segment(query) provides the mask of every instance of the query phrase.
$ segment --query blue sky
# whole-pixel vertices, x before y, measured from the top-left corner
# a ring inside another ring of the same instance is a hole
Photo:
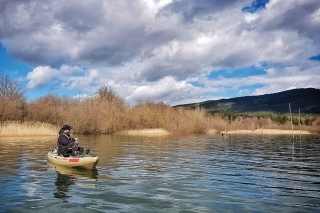
[[[0,2],[0,72],[20,81],[28,99],[32,100],[50,93],[74,97],[78,95],[91,95],[101,86],[111,86],[129,105],[141,100],[164,102],[171,105],[242,96],[268,94],[296,88],[320,88],[320,0],[297,0],[293,1],[267,0],[232,0],[228,1],[214,0],[125,0],[121,1],[103,0],[64,1],[60,0],[52,1],[30,0],[25,1],[12,0]]]

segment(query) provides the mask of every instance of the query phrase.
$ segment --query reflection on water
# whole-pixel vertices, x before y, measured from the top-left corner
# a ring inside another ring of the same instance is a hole
[[[63,167],[48,162],[46,158],[47,152],[54,147],[56,142],[56,138],[6,139],[0,139],[0,212],[127,212],[320,212],[320,142],[318,136],[304,136],[301,142],[293,144],[290,136],[215,136],[197,135],[180,137],[174,136],[153,137],[104,135],[105,136],[80,136],[82,146],[91,147],[91,152],[99,157],[99,162],[95,170],[85,170]]]
[[[71,168],[65,167],[52,163],[48,161],[48,165],[50,166],[53,171],[56,171],[57,175],[55,183],[56,187],[56,191],[54,193],[54,197],[57,198],[66,198],[70,197],[67,193],[69,190],[69,186],[74,186],[78,184],[78,179],[82,179],[82,178],[90,180],[96,180],[98,175],[98,171],[96,168],[91,170],[89,170],[78,168]]]
[[[49,165],[51,170],[54,171],[55,171],[60,174],[68,175],[76,178],[80,178],[91,179],[93,180],[97,179],[98,174],[98,170],[95,168],[90,170],[86,169],[78,168],[70,168],[58,165],[48,161],[47,164],[48,165]]]
[[[54,192],[54,197],[59,198],[61,198],[70,197],[66,195],[66,192],[68,192],[68,189],[69,185],[75,185],[75,181],[76,177],[69,175],[57,173],[57,176],[55,184],[57,186],[57,190],[58,191]]]

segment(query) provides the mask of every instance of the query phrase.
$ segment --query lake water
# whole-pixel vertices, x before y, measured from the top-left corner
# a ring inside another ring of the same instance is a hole
[[[219,136],[199,135],[183,136],[146,137],[134,136],[104,135],[102,136],[80,136],[80,144],[86,148],[90,147],[93,154],[98,155],[100,159],[96,169],[92,170],[83,170],[69,169],[48,163],[46,156],[47,152],[54,147],[56,142],[55,138],[0,138],[0,212],[140,212],[276,212],[320,212],[320,135],[302,136],[302,141],[292,143],[291,136]]]

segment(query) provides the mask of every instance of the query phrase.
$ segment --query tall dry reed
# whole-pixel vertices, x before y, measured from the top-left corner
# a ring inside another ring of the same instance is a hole
[[[0,135],[1,137],[10,136],[52,136],[57,135],[58,130],[57,126],[50,124],[46,123],[34,122],[23,122],[10,121],[3,123],[0,127]]]
[[[271,129],[290,129],[291,126],[286,115],[256,115],[254,114],[250,115],[236,116],[236,114],[227,112],[214,114],[208,114],[205,109],[198,108],[194,109],[187,109],[180,107],[173,107],[163,103],[158,103],[147,101],[142,101],[132,106],[126,105],[123,99],[116,94],[110,87],[101,87],[95,94],[90,97],[82,98],[76,98],[60,97],[56,95],[50,94],[28,103],[24,116],[24,120],[30,123],[49,123],[60,127],[65,124],[73,125],[73,132],[79,134],[110,134],[133,129],[164,129],[175,134],[204,133],[210,130],[214,129],[218,132],[224,130],[252,130],[260,128]],[[309,116],[304,116],[301,120],[302,123],[301,128],[308,131],[319,132],[320,126],[320,118]],[[294,128],[299,127],[299,121],[297,117],[293,117]],[[13,134],[23,135],[24,130],[19,131],[16,129]],[[56,130],[49,134],[56,134]]]

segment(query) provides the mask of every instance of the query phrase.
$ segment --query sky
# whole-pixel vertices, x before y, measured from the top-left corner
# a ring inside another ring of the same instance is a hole
[[[34,100],[49,94],[66,95],[70,97],[90,96],[102,86],[110,86],[127,104],[134,104],[141,101],[163,102],[170,105],[185,104],[217,99],[267,94],[298,88],[320,88],[320,0],[296,0],[292,1],[274,0],[119,0],[57,0],[53,1],[33,0],[0,0],[0,73],[20,82],[28,100]]]

